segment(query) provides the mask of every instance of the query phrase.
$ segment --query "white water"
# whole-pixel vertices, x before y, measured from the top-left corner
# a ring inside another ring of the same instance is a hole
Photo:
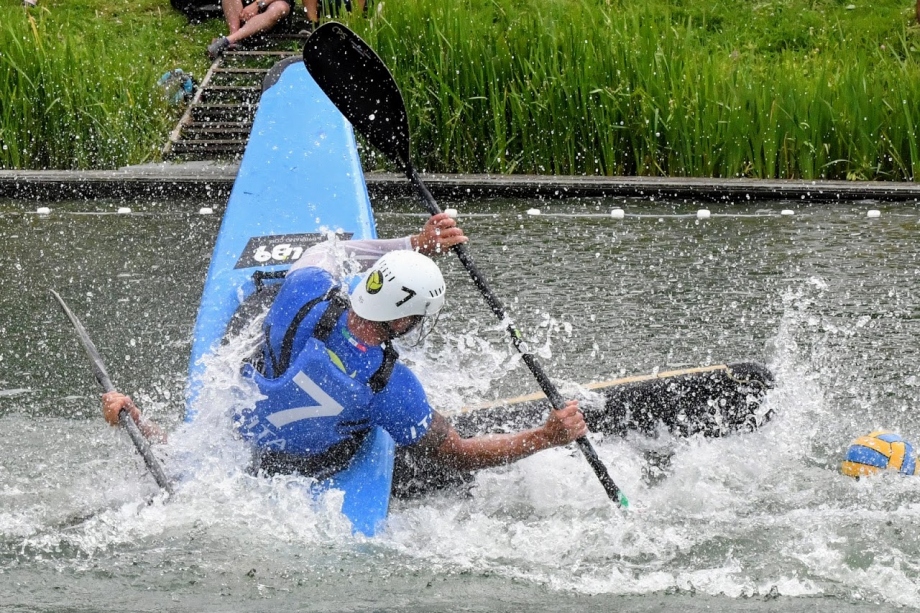
[[[17,407],[0,415],[0,586],[0,604],[45,611],[67,602],[82,610],[118,610],[131,594],[134,610],[160,610],[171,601],[185,610],[272,610],[272,603],[314,603],[317,610],[404,609],[414,602],[436,610],[444,602],[488,609],[488,594],[510,591],[522,609],[552,602],[573,606],[592,596],[635,595],[664,600],[663,608],[689,610],[693,594],[727,598],[714,605],[728,610],[781,597],[783,611],[814,604],[812,597],[834,597],[836,603],[882,603],[920,609],[920,481],[888,476],[856,482],[838,474],[835,467],[848,440],[881,425],[920,437],[920,420],[902,399],[883,401],[893,378],[907,399],[915,395],[914,372],[888,373],[876,381],[878,351],[897,360],[898,337],[869,315],[846,316],[848,299],[866,311],[869,298],[840,298],[836,277],[808,274],[778,282],[775,293],[754,299],[777,313],[761,344],[750,351],[771,367],[778,383],[767,399],[776,417],[758,432],[717,439],[594,439],[596,448],[633,505],[625,514],[609,503],[583,459],[573,449],[553,449],[508,467],[480,473],[468,496],[446,495],[395,504],[383,533],[372,540],[352,535],[336,492],[314,501],[306,493],[309,482],[292,476],[258,480],[247,473],[248,451],[232,434],[227,412],[256,398],[235,370],[246,344],[224,347],[208,364],[209,387],[196,423],[173,426],[170,443],[159,451],[170,473],[183,475],[174,500],[164,501],[123,434],[93,418],[99,402],[92,394],[67,400],[68,415],[43,415],[32,410],[28,393],[5,397]],[[445,412],[502,394],[508,380],[527,376],[522,364],[500,340],[504,329],[490,322],[468,325],[456,310],[424,346],[404,352],[428,390],[434,405]],[[586,342],[572,313],[550,307],[545,327],[532,326],[532,346],[551,364]],[[651,482],[643,477],[648,447],[674,451],[667,477]],[[144,410],[169,422],[175,410],[151,393]],[[732,313],[729,300],[711,306],[713,312]],[[623,308],[613,303],[598,305],[598,310]],[[561,380],[567,390],[579,381]]]
[[[18,440],[24,454],[42,438],[58,427],[62,442],[33,471],[4,483],[0,533],[38,566],[46,564],[59,572],[88,571],[101,561],[118,568],[122,554],[192,557],[201,574],[240,571],[237,555],[258,566],[270,557],[274,566],[307,573],[317,562],[314,552],[335,549],[396,563],[397,568],[492,575],[587,594],[646,594],[675,591],[739,597],[765,595],[774,590],[785,596],[832,594],[850,599],[868,598],[911,607],[920,606],[916,536],[905,540],[886,538],[886,532],[911,529],[920,518],[920,493],[912,479],[884,478],[856,482],[834,473],[833,461],[812,444],[835,420],[808,368],[790,332],[814,315],[798,309],[810,287],[790,291],[783,299],[789,305],[774,339],[770,364],[780,383],[768,400],[778,417],[759,432],[712,440],[667,441],[675,452],[669,477],[651,488],[642,481],[642,442],[630,440],[594,440],[600,455],[632,500],[633,508],[624,514],[609,503],[583,459],[569,448],[548,451],[506,468],[481,473],[468,498],[442,496],[396,505],[383,533],[373,540],[351,535],[337,492],[313,502],[306,492],[309,480],[293,477],[258,479],[247,474],[248,450],[232,436],[227,408],[254,402],[256,393],[234,371],[242,350],[237,346],[225,348],[208,366],[209,387],[196,423],[180,427],[162,453],[169,472],[184,475],[174,500],[164,503],[117,431],[108,431],[89,421],[76,431],[59,420],[28,421],[9,415],[0,422],[2,440]],[[419,371],[437,406],[453,405],[458,390],[476,389],[486,377],[480,372],[457,385],[457,373],[415,349]],[[506,351],[452,338],[463,362],[477,361],[499,371],[513,362]],[[72,527],[56,529],[55,505],[70,506],[78,496],[92,517]],[[207,544],[208,556],[193,554],[194,540]],[[45,489],[36,494],[23,489],[38,481]],[[18,496],[27,501],[28,508],[7,504]],[[449,392],[439,393],[448,380],[454,383]],[[49,472],[48,466],[70,467]],[[154,493],[151,505],[141,502]]]

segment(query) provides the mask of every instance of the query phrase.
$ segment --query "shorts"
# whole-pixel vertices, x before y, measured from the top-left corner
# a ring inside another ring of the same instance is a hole
[[[287,4],[289,9],[288,14],[282,19],[287,19],[293,14],[294,8],[294,0],[273,0],[273,2],[283,2]],[[247,6],[259,0],[243,0],[243,5]]]

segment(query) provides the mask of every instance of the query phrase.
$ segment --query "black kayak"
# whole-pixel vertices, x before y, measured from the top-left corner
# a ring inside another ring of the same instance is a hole
[[[587,424],[592,433],[622,437],[631,432],[654,436],[663,428],[673,435],[683,437],[698,435],[705,437],[720,437],[740,432],[753,432],[772,417],[772,410],[763,403],[767,393],[775,384],[771,370],[756,362],[742,362],[732,364],[679,370],[613,380],[584,386],[589,391],[581,404]],[[535,427],[544,422],[551,407],[549,402],[541,392],[466,409],[449,418],[462,437],[494,433],[514,432]],[[466,485],[471,479],[471,475],[447,469],[428,461],[424,456],[409,448],[398,450],[394,470],[393,495],[400,498],[415,497],[442,488]]]

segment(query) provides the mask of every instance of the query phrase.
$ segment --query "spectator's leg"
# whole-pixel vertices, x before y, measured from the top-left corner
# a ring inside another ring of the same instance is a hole
[[[319,18],[318,13],[318,0],[303,0],[303,4],[309,21],[315,24],[317,23]],[[920,0],[917,1],[920,3]]]
[[[236,32],[242,27],[242,23],[240,19],[240,14],[243,9],[243,5],[242,0],[221,0],[221,6],[231,35]]]
[[[285,2],[279,2],[269,4],[264,12],[255,16],[244,24],[236,31],[227,36],[230,43],[236,43],[244,39],[259,33],[269,30],[273,27],[290,12],[290,6]]]

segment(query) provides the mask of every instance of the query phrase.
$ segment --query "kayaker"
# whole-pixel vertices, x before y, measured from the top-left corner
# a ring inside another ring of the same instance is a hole
[[[265,341],[255,365],[266,398],[236,417],[239,433],[254,445],[257,468],[267,473],[297,473],[323,478],[345,467],[371,427],[382,426],[400,447],[411,448],[413,454],[455,471],[471,471],[510,463],[539,451],[571,443],[588,431],[576,400],[568,401],[563,409],[551,411],[543,426],[516,433],[462,439],[447,419],[431,407],[417,377],[400,361],[391,341],[415,331],[421,335],[433,325],[444,302],[446,288],[440,270],[432,259],[469,240],[453,219],[444,213],[430,217],[419,234],[399,239],[381,240],[331,241],[310,248],[292,266],[263,323]],[[125,395],[114,393],[103,396],[104,415],[109,423],[116,424],[119,409],[129,407],[132,417],[150,431],[150,424]],[[347,274],[363,273],[350,293],[342,283]]]

